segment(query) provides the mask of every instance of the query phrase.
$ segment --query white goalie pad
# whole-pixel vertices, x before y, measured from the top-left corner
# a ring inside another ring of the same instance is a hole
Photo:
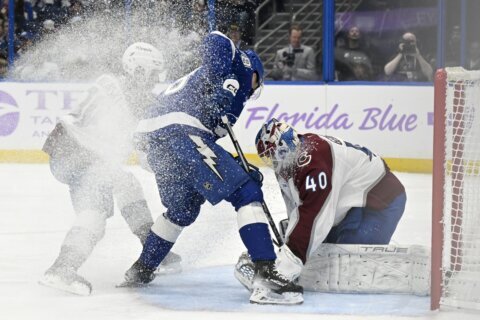
[[[313,291],[333,293],[372,293],[395,294],[412,294],[424,296],[429,294],[430,282],[430,256],[429,249],[423,246],[349,245],[322,244],[319,250],[305,264],[298,280],[299,284],[303,286],[306,291]],[[247,253],[243,253],[236,264],[234,274],[238,281],[251,291],[254,273],[253,265]]]
[[[429,294],[430,282],[430,250],[423,246],[414,245],[410,246],[364,245],[347,245],[323,244],[318,251],[306,263],[299,278],[299,283],[308,291],[347,293],[374,293],[397,294],[412,294],[424,296]]]

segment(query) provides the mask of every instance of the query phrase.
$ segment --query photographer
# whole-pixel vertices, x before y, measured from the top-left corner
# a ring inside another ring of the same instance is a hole
[[[368,81],[373,79],[373,67],[369,56],[364,48],[361,36],[360,30],[357,26],[353,26],[347,31],[346,40],[343,45],[339,45],[335,50],[335,67],[336,79],[339,81]]]
[[[289,46],[288,46],[277,51],[271,76],[274,80],[295,81],[311,81],[317,79],[316,70],[315,54],[312,48],[301,44],[302,28],[298,25],[292,25],[289,30]]]
[[[402,36],[402,40],[399,46],[399,51],[393,59],[385,65],[384,70],[389,80],[398,81],[432,81],[433,75],[433,70],[429,63],[426,61],[420,53],[416,41],[416,36],[412,33],[407,32]]]

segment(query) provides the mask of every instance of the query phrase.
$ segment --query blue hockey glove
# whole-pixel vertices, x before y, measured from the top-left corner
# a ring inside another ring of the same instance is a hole
[[[263,175],[260,171],[259,168],[249,163],[248,164],[249,169],[248,173],[252,179],[256,182],[261,186],[262,186],[263,182]],[[240,157],[236,155],[235,159],[238,164],[243,167],[243,165]]]
[[[237,92],[239,88],[239,83],[232,74],[232,77],[228,77],[217,90],[213,93],[212,98],[212,104],[214,111],[216,114],[215,119],[215,123],[213,131],[220,138],[225,137],[228,133],[225,126],[221,120],[221,116],[227,114],[228,117],[231,124],[235,123],[236,117],[232,115],[228,114],[229,113],[234,102],[235,97]]]
[[[213,103],[221,110],[227,111],[233,103],[236,95],[239,88],[239,83],[235,76],[232,75],[226,78],[221,85],[221,87],[219,86],[213,94]]]

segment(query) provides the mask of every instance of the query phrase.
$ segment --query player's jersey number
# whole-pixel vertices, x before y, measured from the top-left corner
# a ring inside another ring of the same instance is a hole
[[[306,187],[305,185],[306,190],[310,190],[314,193],[317,189],[318,186],[319,190],[324,190],[328,185],[328,181],[326,173],[322,171],[323,172],[320,172],[318,176],[313,176],[312,178],[309,174],[306,178]]]

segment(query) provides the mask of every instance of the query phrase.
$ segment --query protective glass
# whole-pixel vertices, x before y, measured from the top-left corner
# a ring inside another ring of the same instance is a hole
[[[260,96],[263,90],[263,83],[258,86],[260,87],[257,87],[254,91],[253,89],[253,93],[250,95],[249,100],[257,100]]]

